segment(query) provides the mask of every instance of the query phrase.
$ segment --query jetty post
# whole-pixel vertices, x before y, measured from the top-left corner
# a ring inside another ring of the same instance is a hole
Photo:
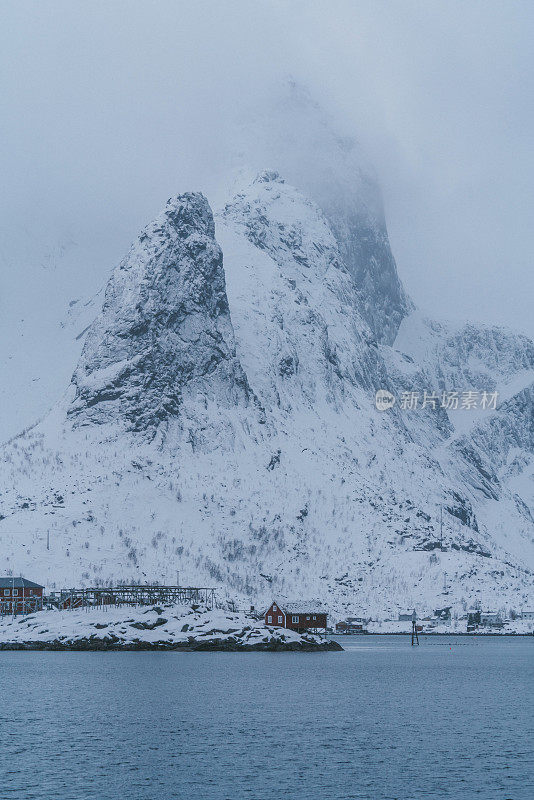
[[[418,633],[416,623],[416,612],[414,608],[412,615],[412,624],[411,647],[415,644],[419,645]]]

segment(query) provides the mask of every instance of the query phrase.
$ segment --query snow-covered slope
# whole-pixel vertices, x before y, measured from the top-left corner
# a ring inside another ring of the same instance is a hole
[[[316,409],[326,403],[338,403],[348,391],[383,387],[387,379],[370,331],[361,314],[363,301],[341,256],[337,242],[325,217],[318,207],[285,182],[276,172],[267,171],[260,174],[246,192],[239,194],[218,216],[217,236],[224,250],[229,300],[238,343],[238,350],[248,376],[263,402],[271,406],[286,406],[303,403]]]
[[[477,392],[477,406],[469,409],[455,408],[445,410],[451,427],[449,437],[444,440],[448,449],[465,457],[467,464],[463,469],[464,481],[489,498],[499,500],[505,487],[511,491],[520,506],[525,500],[524,514],[528,516],[534,507],[533,453],[534,449],[534,344],[526,337],[500,328],[466,325],[459,329],[427,319],[416,311],[403,321],[393,349],[383,350],[390,376],[400,390],[411,391],[435,390],[448,393],[454,390],[460,397],[467,391]],[[497,395],[497,408],[481,402],[484,393]]]
[[[0,534],[4,567],[53,587],[118,581],[170,581],[219,586],[219,596],[248,597],[260,604],[273,596],[319,597],[333,609],[381,615],[400,607],[464,607],[478,600],[493,607],[523,608],[533,603],[534,529],[532,516],[533,400],[529,377],[534,366],[532,343],[506,332],[467,327],[459,331],[423,319],[407,302],[396,341],[388,324],[376,335],[388,311],[373,317],[370,307],[383,302],[348,263],[351,245],[327,212],[277,173],[268,169],[240,191],[214,218],[205,198],[195,193],[174,198],[145,230],[110,278],[102,312],[92,326],[67,394],[46,419],[3,449]],[[508,393],[504,402],[467,426],[442,408],[376,410],[375,391],[497,389]],[[440,531],[440,505],[443,509],[443,537]]]
[[[82,349],[85,331],[98,314],[102,303],[103,289],[113,262],[113,255],[101,240],[91,245],[65,231],[57,240],[50,231],[38,229],[35,219],[21,219],[19,229],[11,229],[5,224],[0,227],[0,368],[3,378],[0,384],[0,443],[14,436],[47,412],[67,386]]]

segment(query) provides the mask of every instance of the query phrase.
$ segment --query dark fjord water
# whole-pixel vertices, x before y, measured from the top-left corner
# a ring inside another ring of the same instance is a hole
[[[435,798],[532,800],[534,796],[533,734],[534,710],[533,678],[534,638],[423,638],[420,648],[410,648],[408,637],[345,637],[345,653],[298,654],[138,653],[0,653],[1,744],[0,753],[0,795],[3,800],[330,800],[429,800]]]

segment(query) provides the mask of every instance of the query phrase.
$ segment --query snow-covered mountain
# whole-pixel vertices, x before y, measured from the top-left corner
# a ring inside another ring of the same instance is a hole
[[[341,256],[361,295],[360,311],[378,341],[392,344],[401,322],[413,307],[400,282],[389,242],[380,188],[373,169],[356,139],[339,135],[335,126],[303,86],[290,80],[282,93],[277,86],[271,96],[262,99],[261,103],[235,132],[237,154],[232,168],[241,176],[234,183],[244,180],[249,183],[268,165],[274,165],[284,178],[320,207],[336,240]]]
[[[399,607],[464,607],[478,599],[486,605],[519,609],[532,604],[534,557],[534,346],[528,339],[499,329],[468,326],[458,330],[425,318],[407,297],[398,278],[373,178],[359,174],[355,194],[347,177],[356,154],[345,141],[329,143],[335,155],[330,185],[323,193],[317,176],[304,180],[268,169],[246,182],[215,216],[202,194],[184,194],[169,200],[163,212],[145,228],[109,279],[102,310],[89,331],[69,388],[45,419],[3,447],[0,535],[4,567],[55,587],[113,581],[173,581],[219,587],[219,594],[262,602],[273,596],[318,597],[334,608],[384,615]],[[498,406],[478,410],[432,407],[403,408],[401,393],[454,391],[499,392]],[[384,388],[398,399],[387,412],[375,408],[375,393]]]
[[[164,211],[143,232],[109,282],[102,312],[90,329],[73,381],[77,396],[68,411],[76,425],[95,423],[124,423],[128,430],[156,433],[159,426],[174,418],[186,419],[188,406],[196,417],[198,396],[232,409],[246,403],[252,398],[246,377],[235,354],[235,344],[225,287],[222,252],[216,241],[213,215],[205,198],[199,194],[188,194],[169,201]]]

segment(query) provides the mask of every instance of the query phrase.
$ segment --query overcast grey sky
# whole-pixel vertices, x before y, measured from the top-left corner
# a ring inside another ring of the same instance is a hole
[[[0,13],[2,225],[1,280],[4,300],[19,281],[12,303],[18,300],[33,275],[21,266],[26,249],[19,237],[25,235],[50,243],[72,238],[87,245],[93,256],[80,290],[91,290],[125,251],[140,227],[156,214],[170,195],[198,187],[217,200],[221,171],[234,118],[276,81],[289,74],[306,84],[346,132],[353,132],[371,154],[383,188],[389,231],[401,278],[415,301],[435,316],[501,323],[534,334],[531,222],[534,197],[532,42],[534,38],[534,4],[527,1],[414,2],[279,0],[199,0],[47,1],[3,0]]]

